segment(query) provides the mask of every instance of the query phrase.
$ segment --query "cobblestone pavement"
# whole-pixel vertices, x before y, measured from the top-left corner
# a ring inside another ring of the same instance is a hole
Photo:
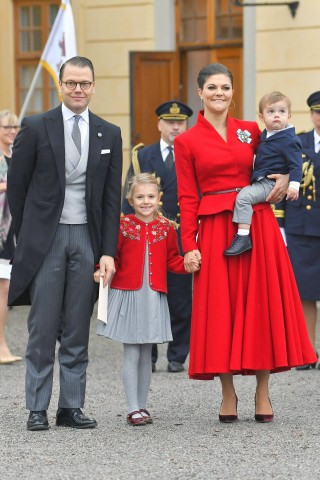
[[[85,413],[96,418],[99,425],[95,430],[76,430],[54,426],[54,420],[58,395],[58,368],[55,369],[54,389],[48,414],[51,426],[50,431],[28,432],[26,428],[27,412],[24,406],[24,362],[6,366],[0,364],[0,480],[24,480],[28,479],[63,480],[91,479],[98,480],[165,479],[180,480],[207,479],[222,480],[226,479],[245,480],[276,479],[315,480],[320,478],[320,369],[303,372],[292,371],[271,376],[271,397],[276,418],[272,424],[257,424],[254,420],[254,377],[236,377],[235,381],[239,400],[239,423],[232,425],[220,425],[218,419],[218,412],[221,399],[219,381],[204,382],[189,380],[186,373],[170,374],[166,372],[165,346],[161,346],[157,372],[153,374],[148,407],[154,418],[154,424],[138,428],[126,425],[126,410],[121,378],[122,346],[95,335],[96,318],[94,314],[91,326],[90,352]],[[7,335],[12,351],[16,354],[24,355],[27,336],[26,320],[28,307],[16,307],[10,311],[7,329]]]

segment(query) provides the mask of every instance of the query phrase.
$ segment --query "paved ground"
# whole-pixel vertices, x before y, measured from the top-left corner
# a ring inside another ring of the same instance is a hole
[[[55,374],[55,384],[49,414],[51,429],[44,432],[26,432],[27,412],[24,407],[24,363],[7,366],[0,365],[0,479],[7,480],[43,479],[48,480],[95,480],[168,479],[176,480],[207,479],[222,480],[226,479],[245,480],[276,479],[315,480],[320,478],[320,370],[301,372],[294,371],[273,375],[271,382],[271,396],[275,413],[275,421],[269,425],[256,424],[254,420],[254,378],[236,378],[240,421],[234,425],[220,425],[217,418],[220,401],[219,381],[202,382],[189,380],[186,373],[168,374],[166,370],[165,348],[161,346],[158,370],[152,377],[149,408],[154,417],[154,425],[132,428],[125,424],[125,403],[120,375],[122,355],[122,346],[95,335],[95,315],[91,324],[90,355],[85,413],[94,416],[99,424],[98,429],[81,431],[53,426],[57,403],[57,368]],[[13,353],[23,355],[26,342],[26,317],[29,310],[25,307],[15,307],[10,313],[7,331]]]

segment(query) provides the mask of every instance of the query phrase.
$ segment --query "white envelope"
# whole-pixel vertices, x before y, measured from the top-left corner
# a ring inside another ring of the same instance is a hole
[[[101,154],[105,154],[110,153],[110,149],[103,149],[102,151],[101,149]]]
[[[101,276],[100,280],[99,293],[98,305],[98,309],[97,318],[106,324],[107,324],[108,303],[108,292],[109,286],[103,287],[103,279]]]

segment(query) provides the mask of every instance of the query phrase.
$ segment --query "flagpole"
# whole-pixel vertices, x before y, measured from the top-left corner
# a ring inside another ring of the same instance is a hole
[[[67,59],[77,55],[76,50],[76,45],[74,23],[70,0],[61,0],[61,4],[51,30],[31,83],[25,99],[19,116],[19,122],[25,116],[27,108],[34,90],[42,67],[50,74],[54,81],[58,92],[59,92],[59,73],[60,67]]]
[[[25,115],[31,96],[32,95],[37,81],[41,71],[42,67],[41,63],[39,62],[31,83],[26,97],[23,104],[18,119],[20,125],[21,121]]]

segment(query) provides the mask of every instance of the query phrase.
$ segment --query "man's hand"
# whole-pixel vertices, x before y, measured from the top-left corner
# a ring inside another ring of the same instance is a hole
[[[100,268],[94,272],[93,276],[94,280],[96,283],[100,283]]]
[[[290,174],[274,174],[266,176],[271,179],[276,179],[276,183],[274,187],[266,199],[267,202],[272,203],[276,203],[283,199],[283,198],[286,194],[288,189],[289,175]]]
[[[111,279],[115,272],[114,258],[110,256],[105,255],[100,258],[99,266],[100,264],[100,277],[103,277],[103,287],[107,286],[111,280]]]

